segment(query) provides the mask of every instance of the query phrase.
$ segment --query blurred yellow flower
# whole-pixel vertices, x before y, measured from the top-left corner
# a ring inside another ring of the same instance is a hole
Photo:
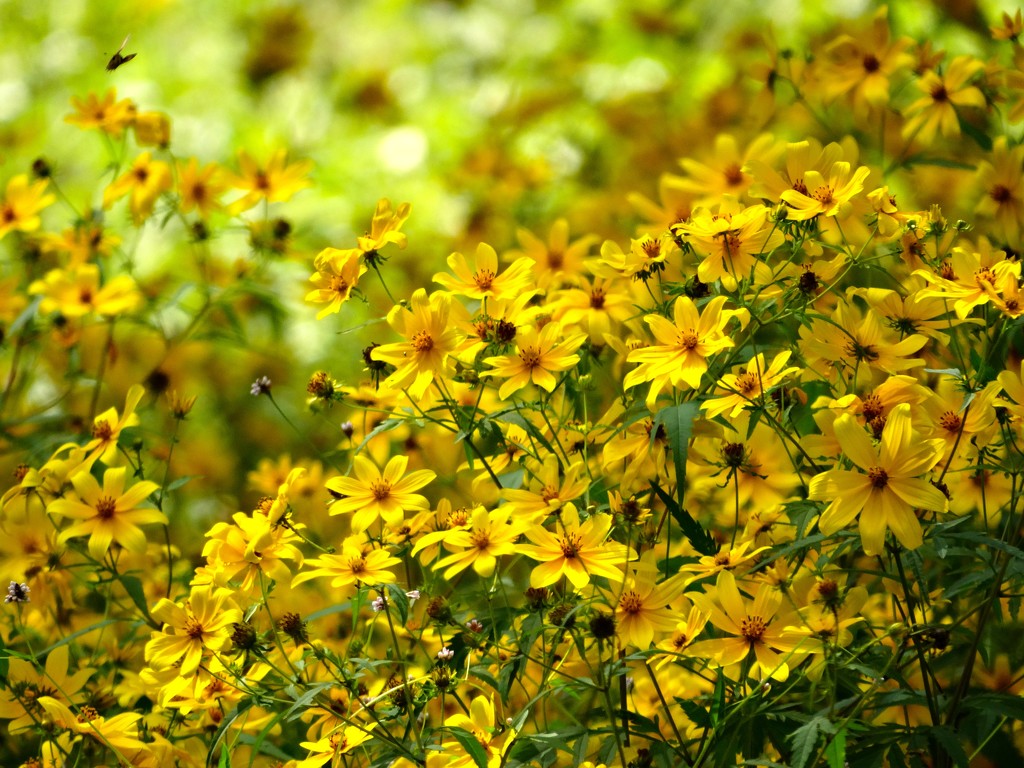
[[[39,213],[56,200],[55,196],[46,192],[48,182],[44,178],[30,183],[27,175],[19,174],[8,181],[4,197],[0,202],[0,240],[11,231],[29,232],[38,229],[41,223]]]
[[[313,167],[312,161],[306,160],[289,163],[286,150],[280,149],[275,151],[265,165],[258,164],[248,153],[243,151],[239,153],[239,162],[240,172],[229,176],[228,182],[231,187],[244,191],[244,195],[230,204],[229,211],[232,215],[236,215],[253,207],[261,201],[278,202],[290,199],[294,194],[311,185],[308,175]]]
[[[151,153],[145,152],[137,157],[128,171],[110,184],[104,192],[103,199],[103,208],[109,208],[119,199],[130,194],[130,209],[134,222],[138,225],[151,214],[157,201],[161,194],[171,189],[172,179],[170,166],[166,162],[152,159]]]
[[[84,100],[73,96],[70,100],[76,111],[66,116],[65,121],[84,129],[95,129],[100,130],[116,138],[121,136],[125,128],[132,124],[136,115],[136,107],[130,99],[117,100],[116,89],[110,88],[102,98],[90,92]]]

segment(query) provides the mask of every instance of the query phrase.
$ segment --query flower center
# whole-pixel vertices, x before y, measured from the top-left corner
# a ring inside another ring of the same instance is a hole
[[[866,72],[871,73],[877,72],[880,68],[880,62],[874,54],[868,53],[863,57],[862,64],[863,67]]]
[[[581,538],[578,534],[565,533],[560,540],[561,549],[564,558],[569,559],[575,559],[580,552]]]
[[[420,331],[414,335],[411,342],[414,349],[417,353],[425,353],[430,351],[433,349],[434,343],[431,335],[426,331]]]
[[[734,163],[726,168],[724,172],[725,179],[728,186],[733,187],[742,184],[744,177],[740,166]]]
[[[889,479],[886,471],[880,467],[873,467],[867,474],[873,488],[878,489],[882,489],[886,487]]]
[[[116,500],[108,496],[103,496],[97,500],[95,507],[97,514],[101,519],[108,520],[114,517],[116,510]]]
[[[767,625],[763,618],[758,616],[751,616],[747,615],[741,622],[740,627],[742,635],[751,643],[757,643],[761,642]]]
[[[478,270],[474,275],[474,281],[479,289],[485,291],[490,290],[496,276],[493,271],[486,269]]]
[[[391,491],[391,485],[389,481],[382,479],[371,482],[370,486],[373,496],[376,501],[381,502],[389,498]]]
[[[941,427],[951,433],[958,433],[963,422],[961,418],[955,413],[951,411],[946,411],[939,420],[940,427]]]
[[[525,366],[532,369],[540,365],[541,359],[541,354],[538,347],[531,347],[529,346],[520,348],[519,355]]]
[[[486,529],[482,530],[474,530],[470,536],[470,541],[473,547],[474,547],[481,551],[486,551],[489,547],[491,543],[490,534],[489,530]]]
[[[630,591],[624,592],[620,599],[619,606],[624,613],[631,615],[635,615],[640,613],[643,607],[643,602],[639,595],[634,591]]]
[[[691,351],[697,347],[699,343],[699,338],[694,330],[687,330],[679,333],[678,342],[678,347],[684,351]]]
[[[754,373],[748,372],[742,374],[737,377],[736,385],[736,389],[741,393],[748,396],[752,393],[758,391],[758,376]]]
[[[989,195],[993,200],[1000,204],[1008,202],[1012,197],[1010,190],[1005,186],[1001,184],[997,184],[990,190]]]

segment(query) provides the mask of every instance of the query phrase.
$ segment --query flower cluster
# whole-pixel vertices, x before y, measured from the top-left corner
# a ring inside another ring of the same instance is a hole
[[[96,197],[107,211],[129,198],[123,230],[97,208],[59,235],[43,227],[64,197],[52,172],[12,176],[0,207],[0,236],[11,251],[0,286],[6,388],[0,402],[4,442],[19,463],[0,503],[0,572],[10,582],[2,631],[0,714],[14,742],[0,746],[4,764],[364,766],[447,768],[577,764],[626,768],[721,765],[1011,764],[1024,754],[1020,701],[1024,660],[1012,632],[1020,620],[1024,398],[1020,241],[1024,217],[1024,152],[1005,126],[1024,118],[1020,11],[992,28],[985,58],[945,53],[895,33],[884,8],[781,52],[770,35],[745,38],[734,81],[711,95],[682,159],[664,155],[653,137],[628,132],[646,171],[661,172],[656,200],[632,192],[633,224],[609,214],[620,178],[543,233],[468,227],[443,268],[422,270],[429,248],[414,236],[415,206],[383,198],[346,245],[296,249],[279,206],[310,185],[311,166],[276,150],[264,164],[241,151],[236,170],[171,155],[171,121],[111,92],[75,100],[68,123],[104,134],[116,172]],[[155,228],[174,241],[182,257],[163,273],[137,269],[128,242]],[[287,316],[305,311],[307,327],[338,329],[341,340],[301,382],[300,332]],[[753,124],[738,113],[719,125],[715,106],[738,102],[760,112]],[[249,257],[230,266],[224,238],[245,231]],[[632,125],[649,107],[627,103],[607,119]],[[271,328],[283,339],[275,349],[258,346]],[[282,264],[302,261],[300,280]]]

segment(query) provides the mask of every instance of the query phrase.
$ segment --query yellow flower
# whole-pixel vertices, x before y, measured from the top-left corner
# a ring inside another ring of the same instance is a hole
[[[160,600],[152,610],[153,617],[164,623],[163,630],[153,633],[145,648],[145,660],[157,669],[166,669],[180,662],[179,675],[187,678],[194,674],[203,660],[204,652],[218,653],[224,650],[230,642],[232,625],[243,620],[242,611],[234,605],[231,589],[216,588],[210,585],[194,586],[184,603],[176,603],[165,598]]]
[[[653,409],[659,393],[667,386],[678,388],[684,385],[696,389],[708,367],[707,358],[735,344],[725,333],[725,328],[734,316],[744,325],[749,314],[744,310],[722,310],[726,300],[723,296],[713,298],[700,313],[690,297],[680,296],[675,301],[672,322],[659,315],[649,315],[644,318],[658,344],[630,352],[627,359],[640,364],[624,378],[624,387],[628,389],[644,382],[651,382],[650,391],[646,400],[648,408]]]
[[[847,34],[841,36],[827,46],[825,53],[828,61],[821,76],[822,87],[826,98],[831,100],[845,94],[852,102],[855,114],[863,118],[873,110],[885,106],[889,100],[890,78],[900,70],[912,65],[913,57],[907,50],[911,42],[907,37],[891,42],[887,14],[887,8],[883,7],[876,13],[868,27],[857,37]]]
[[[635,315],[633,299],[622,282],[598,277],[593,282],[581,276],[574,287],[558,291],[547,305],[554,314],[554,319],[566,326],[579,326],[587,335],[592,345],[603,347],[606,343],[605,338]]]
[[[91,668],[78,669],[69,675],[69,648],[65,643],[53,649],[46,658],[45,666],[41,671],[32,662],[16,657],[9,657],[4,689],[0,696],[0,719],[10,720],[8,730],[12,734],[28,729],[43,719],[43,712],[39,702],[42,697],[53,697],[68,703],[80,703],[83,699],[82,687],[95,670]]]
[[[608,278],[621,278],[626,277],[638,280],[646,280],[665,269],[668,257],[680,250],[670,233],[662,233],[657,235],[646,234],[631,241],[629,252],[623,252],[617,242],[607,240],[602,245],[599,258],[585,260],[585,266],[596,276]]]
[[[701,406],[709,419],[730,410],[729,418],[735,418],[748,406],[765,406],[765,394],[776,386],[786,377],[799,371],[798,367],[783,368],[791,355],[788,350],[776,355],[769,366],[765,367],[764,354],[758,354],[747,363],[745,372],[738,374],[724,374],[718,383],[716,394],[723,395],[705,401]]]
[[[234,188],[242,190],[246,193],[229,206],[229,212],[234,215],[250,209],[261,201],[273,202],[286,201],[299,191],[309,186],[311,182],[307,177],[313,166],[313,162],[308,160],[288,163],[287,150],[279,149],[273,153],[265,165],[261,166],[247,153],[243,151],[239,153],[240,173],[229,176],[228,184]]]
[[[336,756],[348,753],[372,737],[372,729],[376,727],[377,723],[371,723],[366,726],[346,726],[324,738],[314,742],[301,742],[301,746],[312,753],[307,758],[296,763],[294,768],[319,768],[329,762]]]
[[[429,503],[425,497],[413,492],[427,485],[435,479],[436,473],[430,470],[422,469],[406,474],[408,456],[394,456],[388,462],[383,472],[379,471],[373,462],[363,455],[356,455],[353,460],[356,477],[337,477],[327,481],[326,488],[340,497],[330,507],[330,515],[353,513],[351,528],[354,533],[360,533],[365,530],[381,516],[388,525],[395,526],[402,520],[405,511],[415,511],[429,509]]]
[[[585,334],[579,333],[565,336],[560,323],[553,321],[546,324],[539,332],[532,325],[516,331],[516,354],[486,358],[484,362],[492,366],[492,370],[483,372],[480,376],[494,376],[504,379],[498,394],[501,399],[505,399],[532,382],[548,392],[553,392],[558,381],[554,374],[572,369],[581,359],[575,352],[586,339]]]
[[[722,667],[750,660],[750,673],[781,681],[787,680],[790,667],[786,656],[779,654],[793,652],[800,643],[800,638],[787,637],[785,628],[799,622],[793,610],[779,615],[783,593],[766,583],[761,583],[753,602],[743,598],[730,571],[721,571],[711,594],[692,594],[693,604],[708,614],[711,623],[729,637],[706,640],[691,646],[690,655],[711,657]]]
[[[809,170],[804,177],[804,185],[806,192],[795,189],[786,190],[779,196],[788,206],[787,215],[789,219],[804,221],[820,215],[828,217],[845,215],[851,206],[851,202],[863,189],[864,182],[869,174],[869,168],[862,166],[851,174],[851,164],[843,161],[833,163],[827,177],[815,170]]]
[[[411,397],[419,399],[436,379],[448,375],[451,367],[449,357],[458,345],[459,340],[457,330],[448,326],[452,298],[442,292],[433,293],[428,299],[425,289],[418,289],[412,296],[409,308],[395,306],[388,315],[388,322],[406,341],[374,347],[370,358],[395,365],[396,371],[384,381],[385,386],[395,390],[407,388]]]
[[[135,411],[145,392],[145,388],[137,384],[130,387],[126,395],[125,406],[119,417],[116,407],[111,407],[95,417],[92,432],[92,438],[83,448],[89,452],[87,463],[96,457],[105,464],[111,465],[116,457],[118,439],[124,429],[138,425],[139,419]]]
[[[998,293],[997,287],[1009,274],[1020,279],[1021,271],[1021,262],[1008,260],[1004,251],[993,250],[985,240],[976,251],[961,247],[954,248],[949,260],[943,263],[938,274],[930,270],[916,270],[913,274],[923,278],[934,287],[920,290],[917,295],[922,298],[934,297],[953,301],[953,308],[959,318],[964,319],[975,307],[989,303]]]
[[[445,568],[444,579],[450,579],[471,565],[478,575],[486,577],[493,573],[497,563],[497,558],[503,555],[513,554],[518,551],[515,541],[523,531],[525,524],[517,521],[509,521],[511,511],[506,504],[489,512],[481,505],[474,509],[468,528],[438,532],[445,548],[449,550],[462,550],[441,559],[433,565],[434,570]],[[429,534],[418,542],[413,554],[434,542],[435,538]]]
[[[678,618],[675,612],[669,607],[669,603],[678,595],[681,588],[680,582],[675,579],[655,584],[651,574],[628,576],[622,591],[615,600],[616,630],[622,645],[631,644],[642,650],[646,650],[654,640],[655,634],[673,631],[677,626]]]
[[[558,510],[565,504],[578,498],[586,492],[588,485],[585,475],[585,465],[581,462],[576,462],[566,469],[564,478],[560,478],[559,463],[556,456],[549,454],[544,460],[535,481],[530,483],[529,489],[502,489],[502,495],[508,508],[518,517],[531,522],[537,523]]]
[[[532,293],[532,261],[525,256],[517,259],[502,273],[498,275],[498,263],[497,254],[491,246],[485,243],[480,243],[477,248],[474,267],[470,267],[466,259],[461,253],[455,252],[449,256],[447,262],[453,274],[440,272],[433,276],[434,282],[438,283],[447,291],[455,295],[475,300],[502,299],[513,299],[524,293]]]
[[[77,715],[73,713],[66,704],[51,696],[40,697],[39,703],[49,716],[54,726],[95,739],[109,749],[122,753],[134,753],[146,750],[148,746],[139,739],[138,722],[143,715],[135,712],[124,712],[108,718],[100,715],[92,706],[81,706]]]
[[[934,71],[926,71],[915,84],[925,95],[908,106],[905,113],[907,120],[902,131],[903,138],[910,140],[914,138],[927,146],[932,143],[937,132],[948,138],[955,138],[961,135],[957,107],[969,106],[983,108],[986,104],[983,92],[968,82],[984,68],[983,62],[970,56],[958,56],[951,61],[947,69],[941,75]]]
[[[1000,233],[1010,243],[1018,243],[1024,222],[1024,144],[1008,148],[1006,136],[1000,136],[995,139],[990,158],[981,160],[978,164],[975,183],[982,195],[975,208],[975,213],[982,217],[994,219]]]
[[[883,553],[886,531],[891,529],[902,546],[914,550],[922,544],[922,528],[914,512],[915,507],[942,512],[947,508],[946,496],[922,477],[936,465],[944,450],[942,439],[923,439],[912,430],[909,404],[900,404],[893,409],[883,429],[880,446],[876,449],[868,436],[851,415],[845,414],[837,419],[833,428],[845,455],[857,469],[853,470],[833,469],[814,476],[809,487],[809,499],[831,501],[818,522],[822,534],[831,535],[842,529],[859,516],[859,529],[865,553],[872,556]]]
[[[718,134],[716,138],[712,157],[705,163],[688,158],[680,159],[680,164],[690,177],[678,183],[679,189],[690,192],[699,197],[699,202],[709,205],[720,202],[725,195],[737,200],[744,196],[755,179],[745,170],[752,160],[759,160],[770,163],[780,154],[782,148],[770,134],[760,134],[742,151],[734,135]]]
[[[671,636],[657,644],[657,648],[663,652],[659,655],[656,667],[659,669],[682,656],[693,656],[691,648],[696,639],[703,631],[708,621],[709,614],[702,611],[694,605],[690,604],[688,614],[685,607],[677,610],[677,615],[687,614],[687,618],[678,622]],[[684,606],[688,602],[683,600]]]
[[[201,218],[205,219],[223,207],[219,198],[228,188],[223,169],[215,163],[208,163],[200,169],[198,160],[193,157],[185,164],[178,164],[178,189],[181,198],[179,208],[182,214],[195,210]]]
[[[597,235],[585,235],[571,242],[569,238],[569,225],[566,219],[557,219],[550,228],[547,243],[526,229],[518,229],[516,235],[522,250],[521,255],[533,260],[533,271],[536,276],[536,287],[541,291],[560,288],[567,282],[572,282],[583,273],[584,259],[598,240]]]
[[[126,195],[130,194],[130,209],[134,222],[138,224],[151,214],[158,198],[173,185],[170,166],[166,162],[152,159],[151,153],[145,152],[138,156],[128,171],[109,185],[103,194],[103,208],[110,208],[114,202]]]
[[[46,192],[47,180],[43,179],[30,183],[27,175],[21,173],[8,181],[4,197],[0,202],[0,240],[11,231],[29,232],[38,229],[41,223],[39,213],[56,200],[55,196]]]
[[[317,271],[309,279],[318,287],[306,294],[305,301],[313,303],[327,303],[325,307],[318,312],[317,319],[322,319],[329,314],[339,312],[342,305],[349,299],[359,280],[368,269],[361,259],[362,251],[357,248],[341,250],[333,248],[326,248],[315,257],[314,266]]]
[[[612,520],[608,514],[594,514],[581,524],[575,505],[569,503],[562,507],[557,520],[562,532],[555,534],[537,524],[526,530],[526,535],[533,545],[519,545],[516,550],[541,563],[531,571],[530,585],[535,588],[545,587],[555,583],[565,576],[577,590],[587,585],[593,576],[602,576],[609,579],[620,579],[628,552],[625,546],[613,541],[606,541]]]
[[[171,121],[167,114],[156,111],[152,111],[137,114],[133,123],[136,141],[141,146],[154,146],[166,149],[170,144],[171,132]]]
[[[98,129],[114,137],[120,137],[126,127],[134,121],[136,114],[136,107],[130,99],[117,100],[116,90],[112,88],[108,90],[102,99],[92,92],[84,100],[76,97],[71,98],[72,105],[76,108],[76,112],[65,117],[65,121],[84,129]]]
[[[299,538],[291,528],[278,524],[280,518],[271,519],[268,513],[280,514],[280,505],[274,510],[275,501],[269,501],[267,513],[258,508],[250,515],[240,512],[233,514],[231,523],[221,522],[214,525],[206,534],[209,539],[201,554],[207,558],[207,565],[196,570],[194,584],[212,583],[224,586],[229,584],[246,593],[258,592],[261,578],[265,577],[279,581],[291,579],[291,568],[285,561],[293,561],[301,564],[303,557],[295,543]]]
[[[727,290],[735,290],[739,281],[752,278],[756,282],[762,284],[770,282],[771,274],[765,263],[757,258],[760,254],[769,254],[786,240],[783,233],[769,218],[769,211],[764,205],[756,205],[745,208],[722,204],[716,214],[704,209],[697,209],[690,221],[674,227],[674,231],[684,237],[703,258],[698,267],[697,276],[702,282],[710,284],[720,279]]]
[[[52,269],[41,279],[30,284],[28,293],[43,296],[38,310],[44,314],[57,312],[66,318],[77,318],[94,313],[105,316],[114,316],[130,313],[142,305],[142,298],[132,277],[126,274],[117,274],[101,286],[99,266],[95,264],[81,264],[65,269]]]
[[[516,735],[515,729],[496,729],[494,702],[486,696],[478,696],[470,702],[469,715],[458,713],[447,718],[444,725],[448,728],[459,728],[469,732],[479,743],[483,749],[487,762],[487,768],[498,768],[505,763],[504,756],[511,747]],[[449,757],[442,763],[447,768],[471,768],[477,764],[470,754]]]
[[[357,238],[357,246],[367,257],[376,253],[387,244],[394,244],[401,249],[405,248],[407,239],[405,234],[399,231],[411,212],[411,207],[409,203],[401,203],[396,210],[392,210],[392,204],[389,199],[383,198],[378,201],[372,220],[370,233]]]
[[[376,585],[396,582],[396,577],[389,569],[403,562],[384,550],[368,547],[357,537],[347,537],[342,545],[342,551],[337,554],[326,554],[320,557],[306,561],[306,565],[315,567],[301,572],[292,581],[292,586],[317,578],[331,578],[330,585],[333,589],[362,584]]]
[[[168,520],[161,511],[137,507],[160,486],[152,481],[141,481],[125,490],[127,468],[108,468],[104,474],[102,489],[94,477],[87,471],[77,472],[70,479],[80,500],[65,498],[54,500],[48,507],[49,513],[81,520],[62,531],[59,538],[61,542],[80,536],[89,536],[88,549],[93,558],[102,561],[112,542],[116,542],[133,553],[144,553],[147,546],[146,534],[137,526],[154,523],[167,524]]]

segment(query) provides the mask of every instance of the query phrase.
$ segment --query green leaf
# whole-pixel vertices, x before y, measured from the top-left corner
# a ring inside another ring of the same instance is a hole
[[[148,602],[141,580],[137,577],[132,575],[120,575],[118,578],[131,598],[133,602],[145,618],[147,622],[154,626],[158,626],[150,614]]]
[[[973,140],[979,147],[988,152],[992,151],[993,143],[991,137],[981,128],[970,123],[965,120],[962,115],[958,111],[957,117],[962,132]]]
[[[668,495],[655,481],[651,481],[651,487],[666,506],[673,518],[679,525],[684,535],[694,548],[703,555],[713,555],[717,553],[718,547],[711,535],[685,510],[680,507],[677,502]]]
[[[823,721],[828,722],[825,718],[819,716],[813,718],[792,733],[791,739],[793,746],[793,753],[791,757],[793,768],[805,768],[815,751],[821,726]]]
[[[825,751],[825,756],[828,762],[830,768],[844,768],[846,764],[846,728],[840,728],[833,738],[828,744]]]
[[[967,754],[960,739],[950,728],[943,726],[936,726],[928,729],[929,732],[939,743],[958,768],[969,768],[970,763],[970,759]]]
[[[478,768],[487,768],[487,756],[482,746],[473,734],[464,729],[456,727],[449,727],[448,729],[473,760],[475,764]]]
[[[659,425],[664,428],[673,459],[677,486],[681,495],[684,484],[689,443],[694,421],[699,414],[699,404],[691,401],[659,410],[655,415],[652,424],[651,436],[652,444],[656,436]]]

